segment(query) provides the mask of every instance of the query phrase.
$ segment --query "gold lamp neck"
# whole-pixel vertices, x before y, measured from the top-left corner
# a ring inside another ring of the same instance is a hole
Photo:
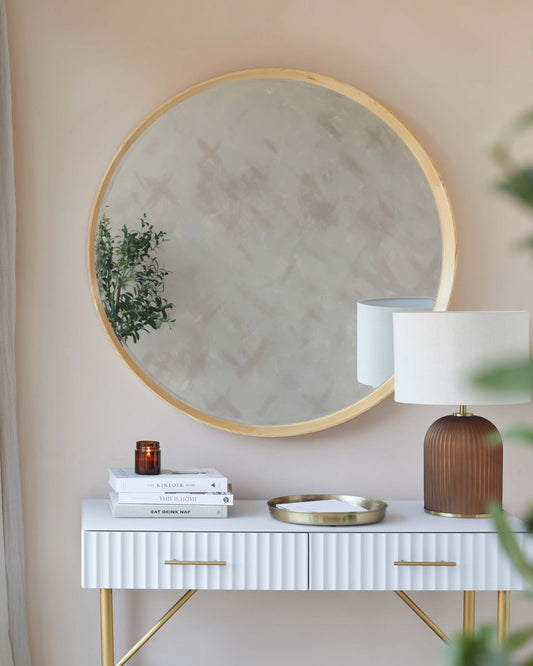
[[[467,406],[465,405],[460,405],[459,410],[459,412],[454,413],[454,416],[461,417],[472,416],[472,413],[468,412],[467,410]]]

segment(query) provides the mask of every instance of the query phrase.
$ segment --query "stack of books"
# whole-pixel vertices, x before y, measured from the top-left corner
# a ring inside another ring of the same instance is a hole
[[[227,478],[214,469],[164,470],[158,475],[140,475],[135,473],[133,469],[125,469],[111,468],[109,472],[109,483],[113,489],[110,493],[111,510],[113,517],[196,518],[223,518],[228,516],[228,507],[233,505],[233,493]]]

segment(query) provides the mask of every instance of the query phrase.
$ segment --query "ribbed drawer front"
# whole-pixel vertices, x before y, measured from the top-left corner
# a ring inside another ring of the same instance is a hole
[[[497,535],[493,533],[349,533],[315,533],[310,535],[310,590],[524,590],[523,581],[511,566],[506,555],[500,548]],[[408,563],[456,562],[456,566],[428,565],[416,564],[412,566],[394,564],[400,561]],[[519,543],[524,546],[525,534],[516,534]]]
[[[308,536],[304,533],[218,533],[126,532],[84,531],[82,543],[82,586],[89,588],[176,589],[247,590],[304,590],[308,588]],[[201,564],[164,564],[168,560],[195,562],[227,562],[224,566]]]

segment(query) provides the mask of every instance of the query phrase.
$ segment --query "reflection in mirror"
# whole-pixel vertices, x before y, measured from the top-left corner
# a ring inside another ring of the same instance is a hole
[[[393,344],[393,312],[402,312],[432,311],[435,304],[435,298],[385,298],[358,301],[357,306],[357,382],[376,388],[392,376],[394,367]]]
[[[290,70],[261,70],[261,76],[229,75],[183,95],[149,117],[119,151],[99,191],[92,218],[93,285],[101,318],[123,358],[154,391],[191,415],[217,426],[251,434],[296,434],[344,421],[373,390],[357,381],[356,321],[355,304],[358,299],[432,296],[446,308],[453,277],[454,259],[442,253],[453,237],[453,219],[442,183],[423,149],[391,113],[359,91],[333,80]]]

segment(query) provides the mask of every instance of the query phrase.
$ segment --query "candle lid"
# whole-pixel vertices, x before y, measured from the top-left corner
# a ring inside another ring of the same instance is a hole
[[[137,450],[141,450],[145,448],[151,448],[156,449],[156,450],[160,448],[160,444],[159,441],[141,440],[136,442],[136,446]]]

